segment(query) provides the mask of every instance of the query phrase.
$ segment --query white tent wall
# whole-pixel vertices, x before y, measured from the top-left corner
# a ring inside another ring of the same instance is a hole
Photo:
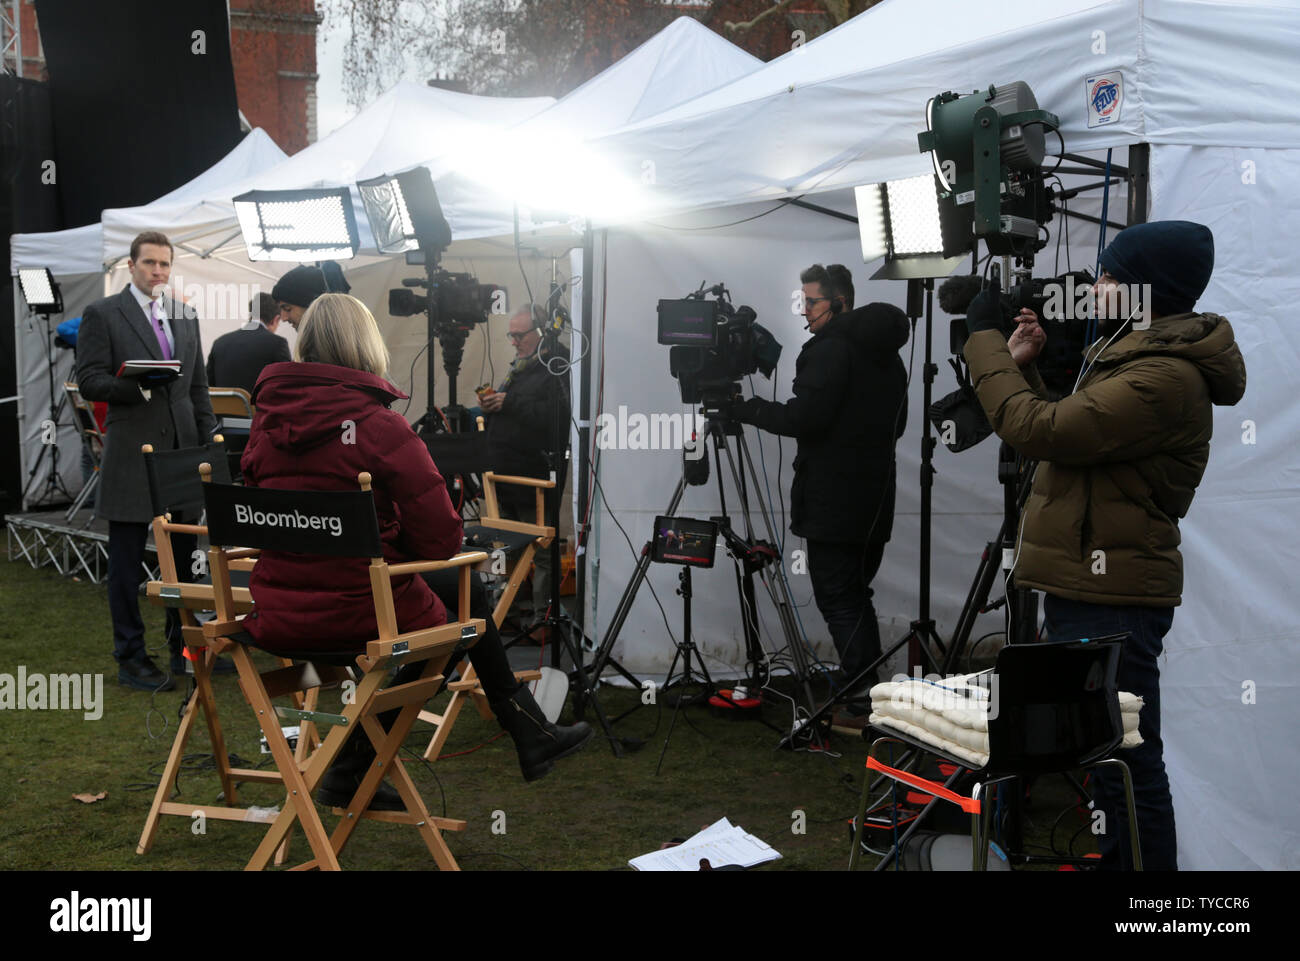
[[[63,502],[65,498],[57,491],[45,496],[53,459],[49,454],[41,455],[48,436],[45,423],[50,418],[50,362],[54,367],[54,405],[64,397],[63,382],[74,379],[74,351],[53,347],[54,331],[60,322],[80,315],[85,306],[101,296],[102,278],[99,274],[58,275],[65,306],[64,313],[50,317],[48,330],[44,319],[29,312],[16,283],[14,290],[16,381],[18,388],[17,415],[19,430],[19,458],[24,491],[22,509]],[[68,401],[58,419],[57,440],[57,464],[60,478],[67,493],[75,497],[83,485],[81,466],[82,445]]]
[[[1294,536],[1300,518],[1300,330],[1293,318],[1300,294],[1293,253],[1300,245],[1300,202],[1293,187],[1300,175],[1300,151],[1157,145],[1152,152],[1152,219],[1186,219],[1207,224],[1216,236],[1214,276],[1198,307],[1228,316],[1247,364],[1247,395],[1233,408],[1216,408],[1210,463],[1191,511],[1181,525],[1186,583],[1162,659],[1162,726],[1178,821],[1180,867],[1294,869],[1300,867],[1300,808],[1286,801],[1300,789],[1300,744],[1294,737],[1300,670],[1300,612],[1295,573],[1300,567],[1300,548]]]
[[[628,425],[621,440],[646,445],[641,449],[603,449],[595,526],[589,551],[588,622],[603,639],[637,559],[617,527],[621,524],[639,553],[656,514],[664,512],[681,472],[681,452],[661,449],[666,439],[648,432],[641,442],[632,429],[640,417],[690,414],[669,371],[668,348],[656,344],[656,300],[683,296],[703,280],[726,283],[736,304],[749,304],[784,348],[774,381],[752,378],[757,395],[784,401],[790,396],[795,360],[807,337],[803,318],[792,313],[801,270],[813,263],[844,263],[854,273],[857,305],[879,300],[904,307],[905,283],[867,280],[881,262],[863,265],[856,225],[818,212],[764,202],[674,218],[669,225],[608,229],[603,276],[596,276],[596,328],[600,326],[599,304],[606,298],[603,412],[612,416],[611,426]],[[948,637],[975,575],[985,543],[996,536],[1002,517],[1001,487],[997,484],[997,443],[991,439],[959,455],[939,446],[935,456],[932,614]],[[906,432],[898,444],[898,494],[894,532],[873,588],[883,641],[900,637],[917,614],[923,338],[915,338],[900,354],[912,371]],[[788,532],[788,500],[796,441],[746,430],[764,494],[774,512],[787,511],[774,522],[802,626],[821,657],[837,660],[824,624],[811,599],[811,581],[793,553],[805,546]],[[720,550],[718,567],[698,573],[693,618],[696,640],[713,665],[734,668],[744,664],[743,635],[730,564]],[[674,650],[648,587],[641,589],[614,652],[632,670],[663,674]],[[957,387],[948,364],[949,319],[935,303],[932,353],[940,371],[932,392],[936,400]],[[680,602],[675,599],[676,569],[653,565],[649,576],[674,634],[680,635]],[[712,470],[708,487],[689,488],[678,513],[705,518],[720,510]],[[1071,228],[1072,266],[1092,268],[1098,228],[1075,221]],[[761,628],[768,651],[784,645],[774,611],[764,598]],[[842,191],[808,198],[820,205],[853,214],[852,192]],[[1003,629],[1002,613],[981,617],[971,640]],[[1042,253],[1038,276],[1048,276],[1054,263],[1054,243]],[[728,507],[741,530],[735,494],[725,463]],[[1081,198],[1071,207],[1099,214],[1100,197]],[[1112,192],[1110,210],[1124,210],[1124,191]],[[753,513],[757,536],[767,538],[760,515]],[[595,336],[595,353],[601,355],[600,335]]]

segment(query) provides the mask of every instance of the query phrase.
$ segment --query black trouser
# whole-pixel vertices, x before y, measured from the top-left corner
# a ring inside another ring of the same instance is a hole
[[[839,655],[843,672],[850,679],[879,657],[881,652],[879,629],[872,601],[873,592],[870,586],[882,561],[885,543],[857,544],[808,540],[808,570],[812,580],[816,604],[826,622]]]
[[[502,644],[483,583],[477,572],[470,572],[470,616],[486,620],[485,632],[468,652],[468,657],[489,700],[506,700],[514,693],[518,685]],[[458,612],[458,568],[425,573],[421,575],[447,607],[449,622],[456,620]],[[444,671],[448,676],[455,667],[455,663],[449,662]]]
[[[1143,743],[1138,748],[1118,750],[1115,755],[1127,763],[1131,773],[1144,871],[1177,871],[1177,843],[1174,811],[1168,777],[1163,760],[1158,659],[1163,649],[1163,639],[1170,629],[1175,609],[1092,604],[1045,594],[1044,601],[1045,624],[1050,640],[1061,641],[1127,632],[1117,678],[1117,689],[1140,696],[1144,702],[1139,715],[1139,730]],[[1122,775],[1113,765],[1093,769],[1093,799],[1106,818],[1098,838],[1103,870],[1133,870]]]
[[[109,522],[107,589],[114,637],[114,656],[119,663],[145,656],[144,626],[139,607],[139,587],[146,577],[143,566],[150,525],[145,523]],[[172,543],[180,581],[192,582],[191,566],[193,552],[198,547],[195,535],[173,534]],[[172,659],[180,658],[183,647],[178,611],[169,607],[166,611],[166,637]]]

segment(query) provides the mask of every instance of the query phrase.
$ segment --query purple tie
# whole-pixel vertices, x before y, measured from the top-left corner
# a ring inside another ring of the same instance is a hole
[[[156,334],[162,354],[163,360],[172,360],[172,355],[171,350],[163,324],[159,302],[155,300],[151,302],[151,312]]]

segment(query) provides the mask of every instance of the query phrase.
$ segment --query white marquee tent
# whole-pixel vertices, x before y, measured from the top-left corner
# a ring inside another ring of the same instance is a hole
[[[915,140],[927,98],[945,90],[967,91],[1013,80],[1029,81],[1042,107],[1060,115],[1068,150],[1104,157],[1107,149],[1150,143],[1150,219],[1199,219],[1218,237],[1217,273],[1201,304],[1232,318],[1251,376],[1246,398],[1234,409],[1218,411],[1210,469],[1182,531],[1188,583],[1167,647],[1163,686],[1166,747],[1187,867],[1296,867],[1300,831],[1291,797],[1300,750],[1288,737],[1298,712],[1286,706],[1300,663],[1298,608],[1288,575],[1300,553],[1285,536],[1299,514],[1295,444],[1300,410],[1293,384],[1300,338],[1283,321],[1300,285],[1281,259],[1300,239],[1300,204],[1290,186],[1300,168],[1300,129],[1290,115],[1300,81],[1293,68],[1300,43],[1296,0],[1269,3],[1186,0],[1015,0],[961,6],[937,0],[887,0],[855,20],[759,69],[735,63],[737,79],[711,90],[716,76],[694,86],[684,70],[647,70],[644,90],[656,90],[667,75],[694,95],[608,113],[623,129],[604,135],[592,126],[568,156],[567,172],[581,188],[594,167],[641,187],[637,222],[610,223],[594,237],[594,270],[583,279],[594,310],[585,318],[601,412],[682,412],[663,349],[654,342],[654,300],[681,295],[704,279],[724,281],[786,345],[775,382],[759,388],[786,397],[802,325],[787,311],[799,269],[813,261],[859,263],[856,228],[845,221],[776,200],[803,195],[825,208],[852,213],[851,187],[929,170]],[[462,153],[413,145],[421,130],[404,122],[415,92],[401,87],[334,135],[266,173],[204,196],[215,208],[203,236],[219,241],[235,228],[228,198],[245,189],[340,184],[430,161],[456,236],[499,237],[510,232],[509,206],[470,187]],[[680,454],[670,450],[601,450],[600,501],[589,549],[591,633],[600,638],[635,561],[614,518],[638,549],[676,482]],[[991,441],[959,457],[939,449],[935,509],[934,614],[946,636],[1000,512]],[[899,636],[915,613],[920,407],[919,346],[907,432],[899,447],[900,494],[894,538],[875,586],[883,637]],[[720,567],[698,583],[695,638],[715,664],[743,661],[729,572]],[[671,651],[659,612],[643,591],[615,651],[634,670],[663,671]],[[784,551],[804,626],[823,652],[830,650],[807,583],[792,563],[798,543],[787,536]],[[761,441],[768,495],[775,506],[789,481],[792,444]],[[1089,127],[1088,79],[1122,74],[1122,98],[1100,126]],[[472,267],[485,281],[515,256],[510,244],[486,241]],[[901,285],[862,282],[875,264],[856,269],[860,301],[902,299]],[[680,622],[671,573],[656,567],[651,576],[674,632]],[[1077,266],[1091,266],[1095,232],[1076,225],[1068,251]],[[422,331],[394,329],[390,339],[398,369],[423,341]],[[712,489],[689,491],[682,512],[705,516],[716,508]],[[764,638],[773,647],[773,612],[764,606]],[[375,303],[392,271],[364,295]],[[517,150],[502,120],[501,150]],[[1111,200],[1111,220],[1124,208],[1123,191]],[[1080,199],[1076,209],[1099,214],[1097,202]],[[995,615],[976,634],[1000,629]],[[952,388],[941,373],[936,396]],[[635,83],[619,87],[630,102]]]
[[[102,224],[43,234],[14,235],[11,268],[49,266],[63,285],[66,316],[76,316],[87,303],[123,285],[125,252],[139,231],[164,227],[179,247],[171,281],[179,292],[198,296],[204,344],[243,322],[245,305],[256,290],[267,290],[289,265],[249,262],[230,199],[248,190],[338,186],[426,163],[435,172],[441,205],[457,239],[442,264],[508,288],[512,304],[545,292],[553,275],[562,281],[570,275],[568,250],[581,243],[581,232],[566,227],[539,229],[523,211],[523,258],[517,258],[512,239],[514,224],[512,204],[474,178],[456,174],[441,155],[472,156],[477,167],[508,153],[536,157],[559,155],[575,139],[632,122],[654,110],[683,102],[758,67],[762,63],[688,18],[681,18],[600,75],[557,102],[552,98],[492,98],[456,93],[411,83],[399,84],[329,136],[288,159],[260,130],[248,136],[230,155],[192,181],[143,208],[105,210]],[[24,467],[37,457],[48,399],[44,328],[31,318],[18,325]],[[376,256],[363,208],[352,190],[363,255],[344,265],[353,293],[372,304],[384,304],[387,290],[412,271],[398,258]],[[426,407],[425,378],[416,371],[426,338],[422,318],[390,318],[383,322],[394,361],[392,379],[411,393],[411,417]],[[462,366],[462,382],[496,376],[513,355],[503,336],[491,337],[491,325],[482,337],[469,341]],[[80,483],[76,437],[69,426],[61,432],[61,470],[74,494]],[[56,384],[69,375],[72,357],[57,354]],[[447,380],[439,371],[438,403],[447,402]],[[523,260],[529,284],[521,282],[519,260]],[[42,490],[43,464],[32,490]]]
[[[1127,164],[1129,144],[1151,144],[1149,219],[1190,219],[1208,224],[1217,236],[1217,269],[1200,306],[1231,318],[1249,370],[1248,394],[1234,409],[1217,408],[1210,466],[1182,532],[1187,584],[1162,663],[1165,738],[1186,867],[1300,867],[1300,824],[1293,804],[1300,749],[1288,735],[1300,714],[1288,699],[1300,674],[1300,611],[1292,581],[1300,551],[1289,536],[1300,517],[1297,376],[1300,335],[1288,321],[1300,284],[1284,260],[1300,241],[1300,203],[1292,187],[1300,170],[1300,130],[1292,108],[1300,93],[1300,4],[1188,0],[1019,0],[962,5],[933,0],[888,0],[840,28],[716,91],[586,145],[610,167],[631,176],[649,162],[656,173],[636,223],[610,224],[598,242],[596,276],[595,355],[603,358],[601,412],[683,411],[653,330],[656,298],[680,296],[703,280],[724,281],[787,346],[775,384],[754,379],[761,393],[787,397],[802,323],[786,313],[799,269],[814,261],[860,263],[855,227],[848,223],[776,200],[800,195],[830,209],[852,212],[851,186],[925,173],[931,166],[915,142],[929,97],[946,90],[967,92],[1014,80],[1028,81],[1043,108],[1059,114],[1067,150]],[[590,547],[594,633],[603,636],[635,562],[614,517],[639,549],[677,481],[678,453],[658,450],[601,450],[602,501]],[[959,456],[940,448],[936,460],[933,608],[942,636],[949,636],[986,541],[995,534],[1002,509],[991,441]],[[916,613],[921,346],[916,344],[908,430],[899,446],[899,499],[893,539],[874,587],[884,639],[900,637]],[[697,579],[694,635],[714,666],[744,660],[731,571],[717,570]],[[663,671],[672,650],[661,614],[643,589],[614,652],[635,670]],[[804,627],[812,638],[826,637],[806,578],[794,574],[798,542],[787,538],[784,551]],[[1102,75],[1121,79],[1122,96],[1101,125],[1089,126],[1088,82]],[[785,441],[782,477],[773,437],[761,440],[772,502],[788,487],[792,442]],[[1067,247],[1075,267],[1093,267],[1097,228],[1075,220]],[[884,299],[902,305],[902,284],[864,281],[877,264],[857,268],[859,303]],[[673,571],[655,567],[650,574],[673,631],[681,630]],[[713,488],[689,490],[682,512],[707,517],[719,507]],[[943,363],[947,324],[936,335],[937,397],[955,387]],[[1123,221],[1128,191],[1112,190],[1109,219]],[[770,605],[762,614],[768,649],[779,645]],[[983,617],[975,635],[1001,630],[1000,616]],[[1080,198],[1070,208],[1098,215],[1098,200]],[[1036,276],[1051,272],[1051,246],[1041,254]]]

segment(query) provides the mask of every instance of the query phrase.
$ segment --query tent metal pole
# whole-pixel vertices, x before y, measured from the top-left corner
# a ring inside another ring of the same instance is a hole
[[[856,224],[859,222],[858,217],[854,215],[835,210],[798,199],[793,199],[789,201],[790,206],[795,206]]]
[[[1149,179],[1150,145],[1146,143],[1130,145],[1128,152],[1129,161],[1127,174],[1128,178],[1128,208],[1127,217],[1129,225],[1147,222],[1149,206]]]
[[[1067,152],[1060,155],[1062,159],[1081,164],[1096,170],[1106,170],[1106,163],[1080,154]],[[1128,176],[1129,168],[1112,163],[1110,167],[1111,172],[1120,176]]]
[[[1097,217],[1072,210],[1062,212],[1070,217],[1099,225],[1103,222]],[[1122,230],[1126,225],[1108,219],[1105,223],[1107,227],[1117,230]]]
[[[203,259],[207,259],[231,241],[241,236],[242,231],[237,230],[224,237],[215,245],[198,254]]]
[[[588,346],[587,355],[581,364],[579,397],[578,442],[577,524],[575,528],[575,614],[584,639],[586,638],[586,548],[588,532],[590,493],[589,471],[590,467],[591,402],[592,366],[595,360],[593,324],[594,248],[594,232],[588,219],[583,239],[583,252],[581,310],[582,323]]]

